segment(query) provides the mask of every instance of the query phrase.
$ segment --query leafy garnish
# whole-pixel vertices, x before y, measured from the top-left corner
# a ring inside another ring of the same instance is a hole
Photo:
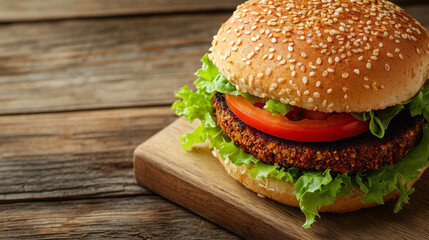
[[[264,109],[268,110],[269,111],[274,115],[286,115],[286,114],[294,109],[294,107],[288,104],[284,104],[280,102],[273,100],[268,100],[265,104]]]
[[[391,120],[405,108],[408,108],[412,117],[423,114],[424,118],[429,122],[429,82],[427,82],[416,95],[416,96],[405,102],[391,107],[386,108],[386,109],[360,113],[352,113],[353,116],[362,121],[370,120],[370,130],[372,134],[380,138],[384,138],[385,131],[388,127]]]

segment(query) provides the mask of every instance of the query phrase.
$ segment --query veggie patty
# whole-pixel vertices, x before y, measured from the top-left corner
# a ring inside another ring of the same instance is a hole
[[[332,142],[320,142],[316,143],[304,142],[299,142],[283,139],[267,134],[247,125],[234,115],[227,105],[223,94],[218,93],[213,97],[212,102],[214,109],[214,119],[225,135],[246,152],[253,155],[262,161],[269,164],[277,163],[282,166],[289,167],[295,166],[300,168],[321,170],[330,169],[334,172],[341,173],[349,172],[347,173],[365,172],[371,170],[376,170],[383,164],[387,163],[391,164],[395,163],[409,153],[413,147],[419,143],[421,138],[424,119],[420,116],[412,118],[407,111],[403,111],[396,117],[391,122],[384,138],[380,139],[376,137],[369,132],[364,133],[357,136]]]

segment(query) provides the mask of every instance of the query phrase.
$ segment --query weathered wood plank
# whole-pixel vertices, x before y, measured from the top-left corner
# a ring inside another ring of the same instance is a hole
[[[187,15],[117,19],[68,21],[0,26],[0,100],[1,106],[0,113],[44,112],[48,111],[113,107],[170,104],[174,99],[174,91],[184,85],[193,82],[196,78],[193,74],[200,66],[199,60],[208,49],[213,35],[230,14],[206,14],[204,15]]]
[[[229,14],[189,15],[118,19],[66,21],[45,23],[0,25],[0,101],[1,105],[0,114],[39,112],[133,106],[163,105],[172,103],[175,99],[173,92],[184,85],[191,84],[195,79],[194,73],[200,66],[199,60],[208,49],[212,38],[222,22],[229,18]]]
[[[22,0],[18,1],[0,0],[0,22],[26,21],[45,20],[73,18],[111,16],[118,16],[142,14],[172,13],[179,12],[207,11],[226,10],[233,10],[239,4],[246,0],[183,0],[179,1],[175,0],[159,0],[155,1],[149,0],[123,0],[119,1],[115,0],[46,0],[42,1],[36,0]],[[392,1],[402,6],[406,6],[418,4],[422,4],[422,0],[394,0]]]
[[[41,1],[37,0],[22,0],[18,1],[0,0],[0,22],[26,21],[45,20],[89,17],[112,16],[118,16],[144,14],[173,13],[178,12],[210,11],[223,10],[233,10],[236,6],[245,0],[218,0],[214,1],[210,0],[155,0],[97,0],[45,0]]]
[[[48,114],[5,116],[0,117],[0,203],[7,202],[25,201],[38,199],[81,198],[89,198],[105,196],[116,196],[150,194],[147,190],[137,186],[133,173],[132,153],[135,147],[171,122],[176,118],[168,107],[160,108],[127,109],[115,110],[90,111]]]
[[[87,200],[5,204],[0,204],[0,238],[9,239],[80,239],[84,238],[97,239],[128,239],[132,238],[147,239],[239,239],[239,238],[219,227],[157,196],[140,196],[129,198],[108,198]]]

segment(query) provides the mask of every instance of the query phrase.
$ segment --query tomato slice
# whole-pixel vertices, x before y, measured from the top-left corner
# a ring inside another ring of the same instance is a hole
[[[369,130],[369,122],[364,122],[357,119],[350,114],[346,113],[338,114],[333,114],[326,118],[326,120],[315,120],[305,119],[298,121],[292,121],[284,116],[272,115],[272,113],[266,110],[256,107],[244,98],[240,96],[236,96],[225,94],[225,97],[227,104],[233,113],[241,120],[247,124],[261,131],[277,137],[297,141],[311,142],[334,141],[358,135]]]

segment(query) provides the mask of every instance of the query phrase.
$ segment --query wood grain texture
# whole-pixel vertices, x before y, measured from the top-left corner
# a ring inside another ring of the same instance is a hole
[[[26,0],[13,1],[7,0],[0,0],[0,22],[27,21],[46,20],[72,18],[118,16],[144,14],[172,13],[179,12],[207,11],[224,10],[233,10],[236,6],[245,0],[183,0],[179,1],[175,0],[118,0]]]
[[[393,213],[394,201],[383,206],[345,214],[321,214],[322,218],[312,225],[311,229],[304,229],[300,227],[304,222],[304,216],[299,209],[281,205],[270,200],[261,198],[233,180],[211,154],[206,145],[201,145],[188,152],[183,151],[177,138],[184,133],[194,129],[191,125],[181,118],[137,148],[134,154],[134,162],[136,178],[142,184],[155,192],[244,237],[251,239],[384,239],[423,239],[429,236],[429,224],[427,220],[429,197],[426,193],[429,186],[429,173],[425,174],[415,186],[417,190],[411,196],[411,204],[406,206],[404,210],[397,214]]]
[[[238,237],[199,217],[157,196],[139,196],[135,197],[94,199],[90,200],[41,202],[29,203],[0,204],[0,238],[5,239],[122,239],[238,239]]]
[[[233,10],[236,6],[245,0],[183,0],[179,1],[171,0],[159,0],[155,1],[147,0],[123,0],[119,1],[115,0],[46,0],[42,1],[34,0],[22,0],[18,1],[0,0],[0,22],[26,21],[45,20],[72,18],[110,16],[117,16],[143,14],[170,13],[179,12],[202,11],[225,10]],[[394,0],[392,1],[402,6],[418,4],[422,4],[422,0]]]
[[[118,19],[66,21],[26,24],[0,25],[0,105],[0,114],[28,113],[101,108],[160,105],[171,104],[175,99],[173,92],[185,85],[189,85],[197,78],[192,74],[201,67],[199,60],[208,50],[213,34],[215,34],[221,23],[229,17],[229,14],[182,15],[172,16]]]
[[[168,107],[158,108],[108,110],[97,111],[8,116],[0,116],[0,203],[48,199],[65,199],[152,194],[145,189],[138,186],[133,176],[132,153],[135,147],[171,122],[176,118]]]
[[[175,0],[159,0],[155,1],[149,0],[60,0],[22,0],[16,1],[4,0],[0,0],[0,22],[29,21],[34,21],[60,19],[90,17],[123,16],[127,15],[148,14],[171,13],[182,12],[209,11],[228,10],[232,11],[239,4],[246,0],[183,0],[179,1]],[[417,4],[422,4],[422,0],[394,0],[392,1],[402,6],[407,6]]]
[[[209,47],[213,35],[217,30],[221,22],[226,20],[229,14],[196,15],[94,20],[67,21],[29,24],[17,24],[0,26],[0,100],[1,106],[0,113],[17,113],[40,112],[130,106],[141,106],[171,104],[174,100],[174,91],[185,85],[193,82],[197,78],[192,74],[201,66],[199,61]]]

